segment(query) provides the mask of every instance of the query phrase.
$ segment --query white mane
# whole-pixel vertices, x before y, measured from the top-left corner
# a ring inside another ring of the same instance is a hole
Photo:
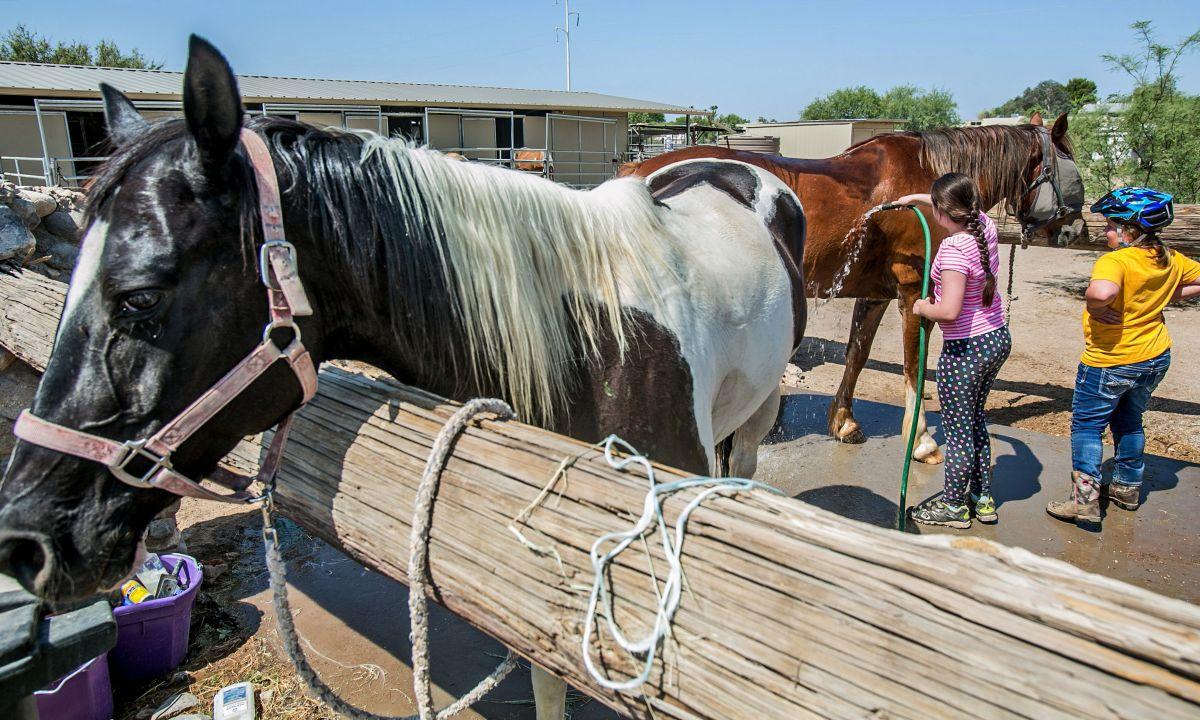
[[[520,417],[528,421],[550,421],[564,408],[573,348],[582,348],[594,357],[599,351],[599,339],[607,332],[617,339],[622,355],[627,347],[621,308],[622,286],[642,297],[660,297],[663,278],[675,278],[669,262],[671,251],[655,204],[640,179],[613,180],[591,191],[580,191],[534,176],[491,166],[448,159],[439,152],[367,134],[361,160],[382,162],[395,182],[394,191],[412,230],[439,233],[436,244],[447,285],[457,292],[475,379],[495,376]]]

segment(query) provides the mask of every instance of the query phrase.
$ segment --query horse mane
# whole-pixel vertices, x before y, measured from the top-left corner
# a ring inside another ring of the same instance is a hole
[[[854,145],[847,152],[890,137],[906,137],[918,140],[920,165],[936,177],[951,172],[960,172],[973,178],[997,202],[1008,201],[1015,205],[1027,189],[1024,175],[1031,156],[1031,148],[1037,148],[1039,141],[1038,133],[1048,131],[1040,126],[1025,124],[1012,126],[1001,125],[954,127],[923,131],[908,131],[878,135]],[[1072,153],[1068,138],[1060,140],[1067,153]],[[1057,161],[1058,152],[1052,154],[1052,163]]]
[[[663,282],[679,282],[670,266],[661,218],[643,182],[635,179],[613,181],[583,192],[544,179],[480,163],[452,161],[436,151],[363,131],[323,130],[282,118],[253,118],[247,125],[266,136],[279,163],[285,208],[308,207],[310,227],[336,248],[358,286],[346,288],[358,302],[378,305],[383,297],[390,304],[394,339],[405,348],[454,348],[452,363],[464,357],[476,388],[496,387],[527,422],[549,422],[565,410],[573,369],[581,360],[598,356],[603,338],[612,335],[622,356],[627,351],[627,324],[620,297],[625,289],[651,301],[664,293]],[[124,149],[97,175],[92,201],[97,208],[137,160],[169,140],[188,136],[180,121],[166,121]],[[235,179],[252,250],[257,230],[257,201],[248,164],[239,151],[234,165],[248,173],[245,181]],[[443,377],[459,368],[436,367],[427,370]]]

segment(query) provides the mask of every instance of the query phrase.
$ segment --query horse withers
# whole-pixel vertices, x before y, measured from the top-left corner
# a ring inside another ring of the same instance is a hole
[[[808,232],[801,260],[808,298],[856,297],[841,383],[829,405],[828,432],[843,442],[863,442],[865,438],[852,411],[855,388],[888,303],[897,298],[903,322],[904,371],[906,412],[901,432],[907,434],[912,412],[920,413],[913,458],[928,463],[940,463],[943,455],[926,428],[923,400],[915,394],[920,318],[910,312],[920,294],[925,245],[919,222],[908,213],[877,213],[867,219],[868,210],[905,194],[928,191],[934,179],[947,172],[963,172],[979,183],[985,208],[1003,204],[1021,221],[1023,232],[1062,247],[1086,236],[1087,229],[1082,217],[1083,189],[1072,155],[1066,115],[1060,116],[1049,130],[1037,114],[1028,125],[952,128],[923,132],[900,132],[875,136],[830,159],[804,160],[703,145],[665,153],[640,163],[627,163],[617,175],[650,177],[671,165],[703,158],[736,160],[766,169],[790,186],[805,204]],[[945,233],[930,219],[935,252]]]
[[[33,416],[108,443],[140,443],[174,419],[271,334],[259,262],[263,239],[256,172],[243,131],[261,140],[282,188],[281,217],[268,218],[294,247],[292,259],[312,313],[294,322],[313,363],[345,357],[377,364],[401,381],[456,399],[496,395],[510,402],[521,419],[592,443],[614,432],[657,461],[705,475],[714,472],[716,441],[734,436],[733,472],[753,474],[757,446],[776,418],[781,374],[805,327],[802,279],[790,257],[802,254],[805,215],[794,193],[774,176],[749,164],[704,160],[649,183],[620,179],[585,193],[524,173],[446,159],[439,153],[381,137],[324,130],[277,117],[246,119],[236,81],[225,59],[207,42],[193,37],[184,79],[184,118],[147,123],[120,92],[103,87],[106,116],[116,151],[93,181],[82,243],[50,360],[30,410]],[[133,486],[103,464],[24,440],[17,442],[0,487],[0,568],[46,599],[71,600],[113,587],[132,570],[136,548],[150,518],[176,498],[164,490]],[[275,425],[302,402],[301,374],[277,362],[158,463],[183,477],[203,478],[240,439]]]

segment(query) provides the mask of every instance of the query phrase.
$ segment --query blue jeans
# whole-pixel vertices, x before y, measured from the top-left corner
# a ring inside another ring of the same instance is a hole
[[[1137,363],[1101,368],[1079,364],[1072,405],[1071,440],[1073,469],[1099,480],[1103,455],[1102,435],[1106,427],[1111,427],[1115,449],[1115,461],[1112,480],[1127,486],[1140,486],[1144,472],[1143,454],[1145,442],[1142,420],[1147,403],[1169,368],[1171,355],[1169,349],[1157,357]]]

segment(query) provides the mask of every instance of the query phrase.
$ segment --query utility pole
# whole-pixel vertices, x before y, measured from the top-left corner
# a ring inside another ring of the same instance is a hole
[[[571,91],[571,63],[570,40],[570,17],[574,14],[576,27],[578,27],[580,14],[578,12],[572,13],[569,9],[569,0],[563,0],[564,14],[564,26],[560,27],[556,27],[556,31],[562,33],[564,37],[566,60],[566,90]]]

